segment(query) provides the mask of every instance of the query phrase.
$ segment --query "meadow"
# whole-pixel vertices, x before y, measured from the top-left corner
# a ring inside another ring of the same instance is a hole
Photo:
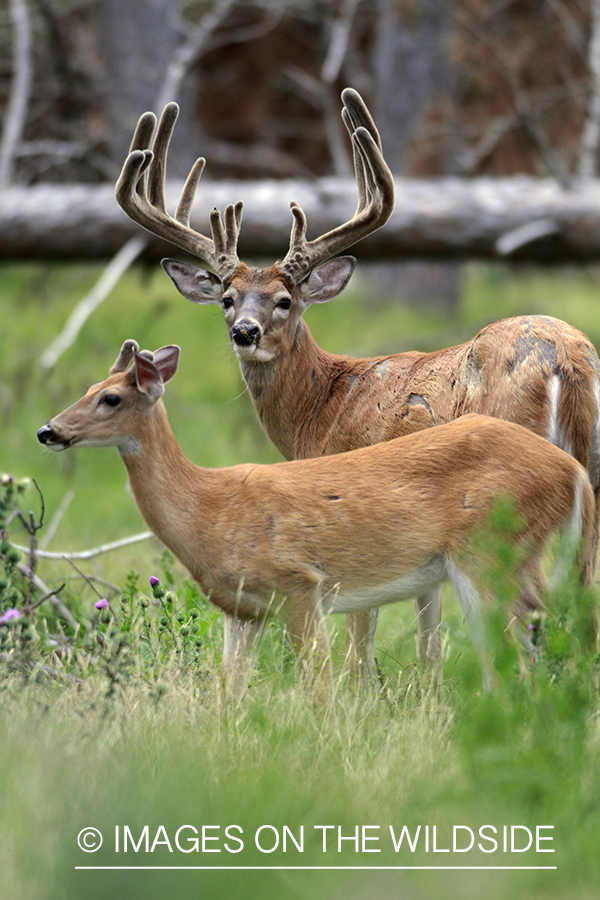
[[[0,630],[0,897],[15,900],[182,897],[381,898],[420,900],[437,897],[593,898],[600,878],[600,745],[597,656],[583,654],[582,609],[593,600],[569,582],[552,593],[541,634],[539,659],[531,676],[520,678],[514,645],[504,639],[501,616],[487,623],[496,658],[496,690],[484,697],[479,666],[451,591],[444,594],[444,690],[438,692],[415,665],[413,605],[388,606],[382,614],[376,643],[382,689],[364,698],[339,679],[334,713],[314,707],[299,688],[289,643],[277,622],[268,627],[249,690],[241,705],[224,698],[218,673],[222,639],[222,619],[158,542],[149,540],[89,560],[37,559],[38,575],[68,608],[77,626],[73,630],[48,601]],[[16,573],[14,545],[27,546],[33,522],[40,545],[53,552],[81,551],[146,530],[126,489],[125,471],[115,451],[45,452],[35,437],[41,425],[106,375],[124,339],[131,337],[150,350],[171,342],[182,345],[181,368],[165,394],[172,427],[185,453],[207,467],[279,459],[255,419],[217,307],[198,308],[179,297],[159,267],[133,269],[86,325],[79,338],[49,372],[38,361],[98,272],[97,265],[3,264],[0,271],[3,324],[0,334],[0,473],[0,518],[9,519],[8,540],[0,545],[0,609],[24,605],[29,583]],[[547,271],[471,265],[463,271],[459,302],[455,311],[367,305],[360,276],[342,298],[307,311],[306,319],[319,344],[330,351],[366,355],[412,349],[428,350],[464,341],[490,320],[525,313],[553,314],[580,328],[600,347],[597,270]],[[343,620],[331,617],[334,665],[340,674],[343,658]],[[503,560],[499,553],[497,593],[504,602]]]

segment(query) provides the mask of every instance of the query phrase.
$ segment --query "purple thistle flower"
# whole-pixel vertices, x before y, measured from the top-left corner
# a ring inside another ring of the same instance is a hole
[[[160,581],[157,577],[153,576],[150,576],[149,580],[150,586],[154,588],[155,587],[160,585]]]
[[[21,617],[20,611],[14,608],[9,608],[0,618],[0,625],[6,624],[10,619],[16,619]]]
[[[106,608],[109,606],[108,601],[106,598],[104,598],[97,601],[96,600],[95,607],[100,610]]]

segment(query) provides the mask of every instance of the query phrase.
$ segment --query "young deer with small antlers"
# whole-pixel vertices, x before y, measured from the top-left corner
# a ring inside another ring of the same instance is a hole
[[[292,203],[293,224],[289,251],[283,260],[266,269],[249,267],[238,259],[237,246],[243,203],[226,206],[224,225],[217,209],[210,216],[212,239],[190,229],[189,216],[195,190],[205,164],[200,158],[191,171],[174,218],[166,212],[164,189],[167,149],[179,109],[174,103],[165,107],[153,142],[156,119],[151,112],[141,117],[116,190],[116,198],[127,214],[142,226],[205,261],[215,272],[171,259],[162,264],[181,293],[192,302],[221,304],[246,385],[264,429],[286,460],[301,459],[339,453],[447,423],[468,413],[486,414],[525,426],[573,455],[587,469],[596,497],[595,550],[591,565],[595,568],[600,490],[600,363],[590,340],[561,320],[539,315],[513,318],[491,324],[465,344],[429,353],[412,352],[361,360],[325,352],[317,345],[301,316],[310,304],[328,301],[342,292],[357,262],[351,257],[333,257],[383,225],[393,212],[395,184],[382,155],[378,132],[361,97],[351,89],[344,90],[342,116],[351,137],[359,199],[354,218],[310,242],[306,238],[306,218],[299,205]],[[436,659],[439,652],[440,591],[420,590],[415,599],[419,657],[423,662]],[[372,669],[374,629],[365,613],[348,621],[358,667]]]
[[[520,549],[518,613],[538,605],[536,586],[538,561],[552,532],[566,528],[578,549],[581,580],[589,585],[593,550],[594,497],[586,472],[575,459],[527,429],[493,418],[473,415],[383,443],[337,455],[266,465],[245,465],[207,470],[189,462],[175,440],[161,397],[178,366],[180,349],[172,344],[151,353],[126,340],[108,378],[40,429],[37,438],[50,449],[116,446],[127,469],[133,496],[146,523],[192,574],[208,597],[230,617],[256,623],[274,611],[283,618],[308,676],[318,684],[332,686],[328,636],[324,617],[327,612],[351,613],[438,589],[442,582],[451,580],[485,666],[485,650],[479,625],[480,599],[485,593],[482,570],[468,541],[475,527],[484,525],[496,498],[510,494],[523,523],[520,533],[512,536]],[[235,655],[225,654],[225,669],[236,664]]]

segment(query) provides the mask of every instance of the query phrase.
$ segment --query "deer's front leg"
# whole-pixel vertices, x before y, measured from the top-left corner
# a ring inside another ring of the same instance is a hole
[[[254,665],[257,646],[264,628],[264,621],[252,620],[244,620],[225,614],[224,629],[224,645],[221,666],[221,671],[224,678],[227,693],[238,700],[242,698],[247,689]]]
[[[346,615],[346,667],[351,677],[355,677],[361,686],[366,686],[368,682],[376,677],[376,668],[374,651],[375,637],[377,627],[378,613],[377,608],[365,611]]]
[[[303,684],[319,701],[331,698],[333,694],[333,675],[331,661],[329,637],[324,616],[321,609],[319,587],[294,593],[293,599],[288,597],[282,613],[297,657]]]

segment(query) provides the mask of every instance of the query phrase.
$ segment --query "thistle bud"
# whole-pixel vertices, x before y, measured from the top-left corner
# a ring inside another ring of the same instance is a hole
[[[14,608],[9,608],[0,618],[0,625],[6,624],[11,620],[20,618],[21,616],[20,611]]]

